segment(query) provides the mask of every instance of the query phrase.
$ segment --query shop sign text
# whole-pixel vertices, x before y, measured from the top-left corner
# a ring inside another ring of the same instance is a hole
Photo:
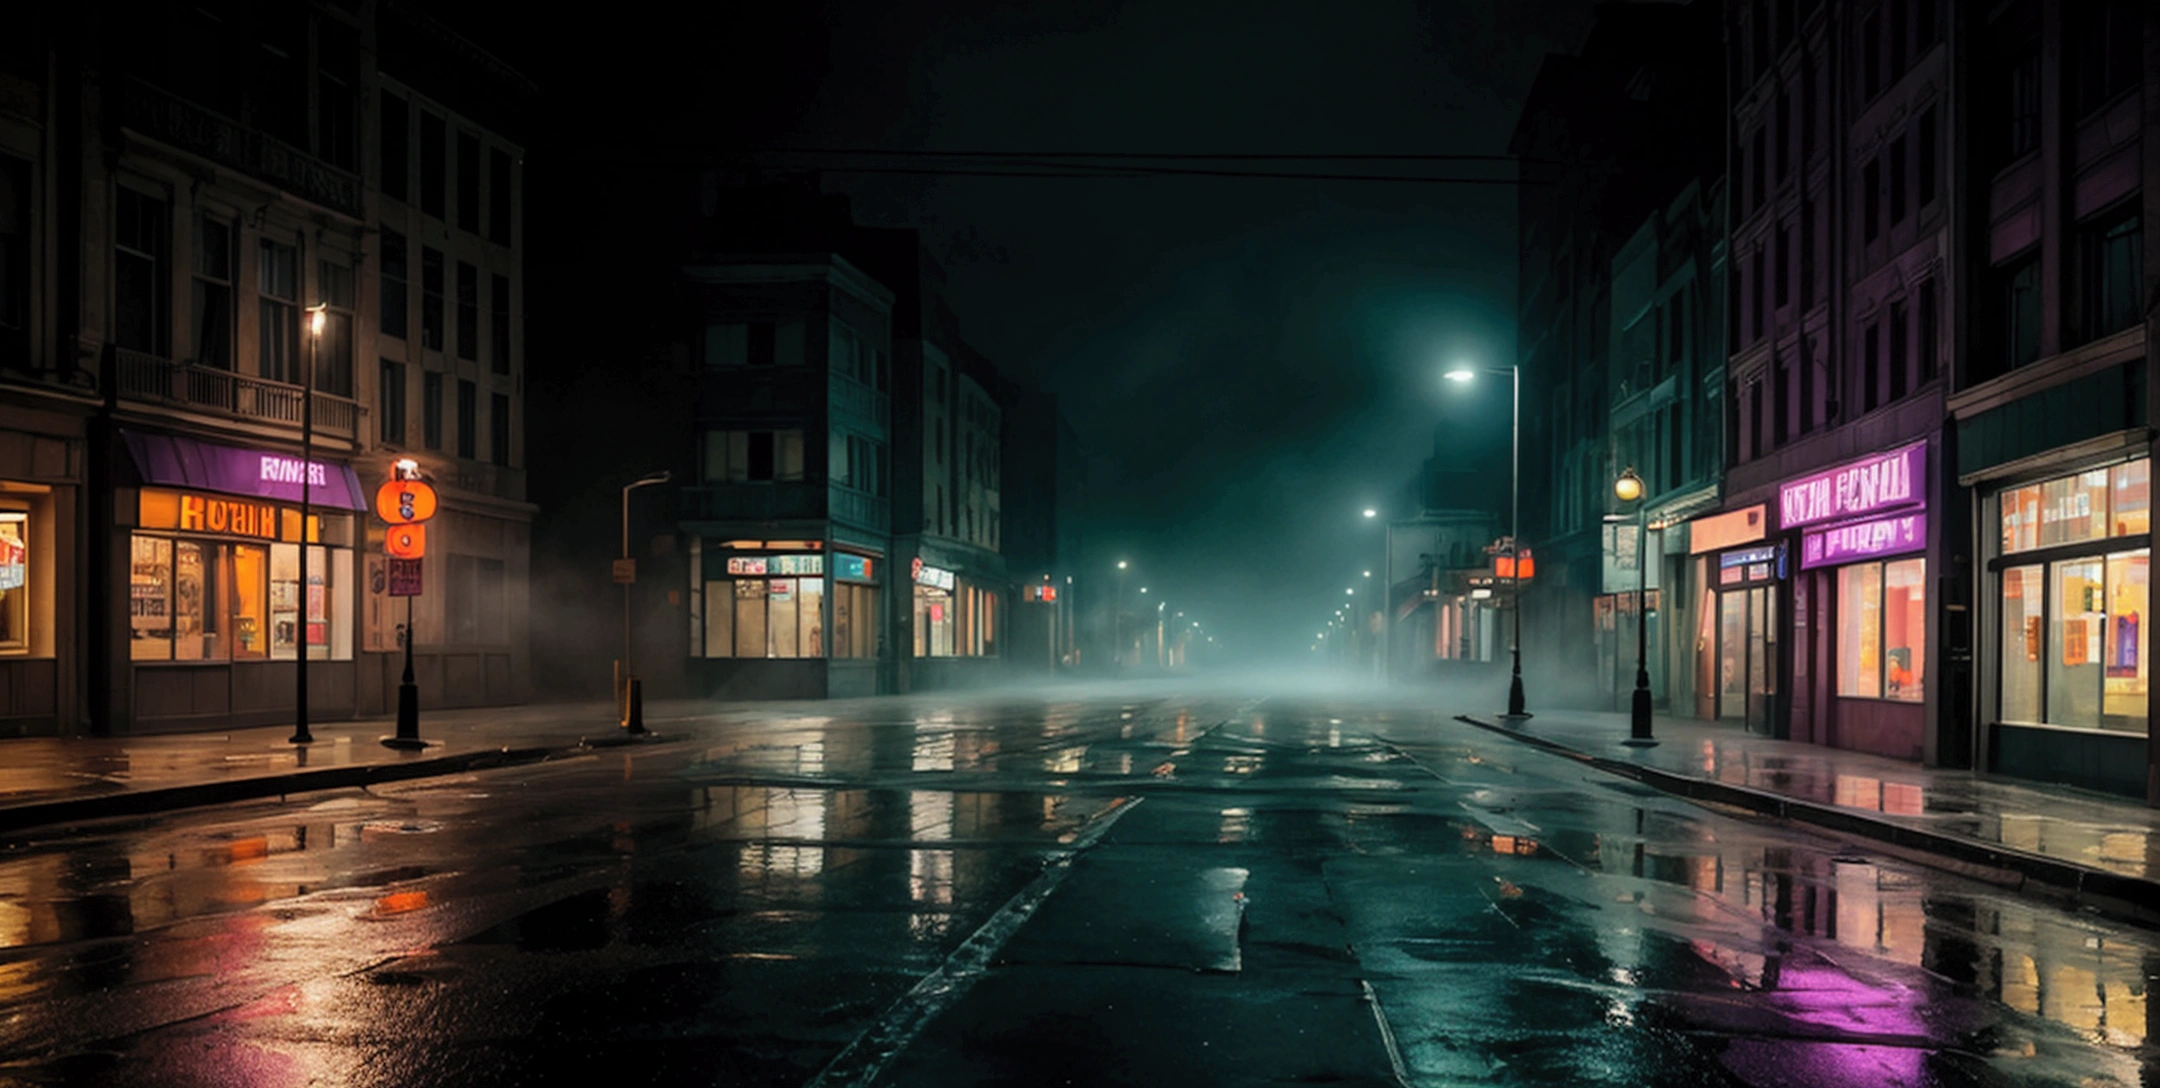
[[[1805,534],[1802,547],[1802,568],[1807,569],[1875,557],[1921,550],[1926,545],[1926,514],[1912,513],[1831,528]]]
[[[1923,486],[1926,446],[1922,443],[1785,483],[1780,488],[1780,525],[1789,528],[1870,513],[1924,501]]]

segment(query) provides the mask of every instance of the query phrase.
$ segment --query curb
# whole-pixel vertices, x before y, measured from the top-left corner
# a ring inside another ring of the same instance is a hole
[[[1725,805],[1887,845],[1907,860],[2098,911],[2115,918],[2147,926],[2160,925],[2160,882],[2116,873],[2055,858],[1919,828],[1847,809],[1766,791],[1662,770],[1638,763],[1592,754],[1472,715],[1456,715],[1457,720],[1680,797]]]
[[[532,764],[615,746],[596,738],[581,738],[577,744],[518,748],[495,748],[400,762],[347,766],[139,790],[127,790],[91,797],[77,797],[0,807],[0,835],[47,826],[128,816],[141,816],[275,796],[368,786],[373,784]]]

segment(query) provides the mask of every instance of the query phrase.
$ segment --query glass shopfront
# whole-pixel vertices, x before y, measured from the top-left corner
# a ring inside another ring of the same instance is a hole
[[[2150,459],[2138,459],[2005,490],[1994,501],[2001,553],[1990,564],[1996,578],[2001,621],[1997,630],[1998,714],[2001,722],[2142,733],[2147,731],[2149,667],[2145,615],[2150,606]]]
[[[925,566],[916,569],[914,581],[914,657],[995,657],[998,626],[997,593],[951,571]]]
[[[1772,702],[1776,687],[1779,635],[1777,583],[1781,561],[1777,546],[1762,546],[1720,553],[1717,557],[1716,613],[1715,622],[1716,660],[1715,700],[1716,717],[1764,733],[1772,731]]]
[[[353,557],[354,516],[335,511],[312,516],[307,527],[308,575],[304,588],[300,578],[302,535],[299,507],[260,499],[146,488],[139,496],[137,530],[131,535],[129,589],[130,657],[137,662],[205,662],[297,660],[304,644],[308,660],[347,660],[352,657]]]
[[[702,590],[705,610],[704,653],[707,658],[824,658],[825,601],[824,556],[816,553],[800,554],[750,555],[716,552],[713,557],[722,560],[722,577],[709,570]]]
[[[29,600],[29,571],[32,560],[28,510],[0,509],[0,654],[28,653],[31,643]]]

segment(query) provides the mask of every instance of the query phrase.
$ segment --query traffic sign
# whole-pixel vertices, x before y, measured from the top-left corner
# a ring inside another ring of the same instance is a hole
[[[390,480],[378,487],[375,498],[375,512],[386,522],[394,525],[426,522],[437,513],[438,497],[431,485],[419,480]]]
[[[385,534],[385,553],[393,558],[417,560],[425,555],[426,533],[424,524],[413,523],[393,526]]]
[[[394,558],[387,560],[387,595],[394,597],[411,597],[421,595],[423,563],[418,559]]]
[[[636,580],[636,560],[632,558],[618,558],[613,561],[612,567],[613,581],[618,584],[633,584]]]

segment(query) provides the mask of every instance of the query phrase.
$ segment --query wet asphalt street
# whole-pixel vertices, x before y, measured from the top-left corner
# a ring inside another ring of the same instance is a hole
[[[680,739],[532,766],[27,834],[0,852],[0,1085],[1158,1085],[1333,1084],[2160,1085],[2152,986],[2160,971],[2160,936],[1775,824],[1722,815],[1446,719],[1450,710],[1321,699],[1155,694],[1144,697],[912,699],[836,704],[754,722],[662,723]]]

